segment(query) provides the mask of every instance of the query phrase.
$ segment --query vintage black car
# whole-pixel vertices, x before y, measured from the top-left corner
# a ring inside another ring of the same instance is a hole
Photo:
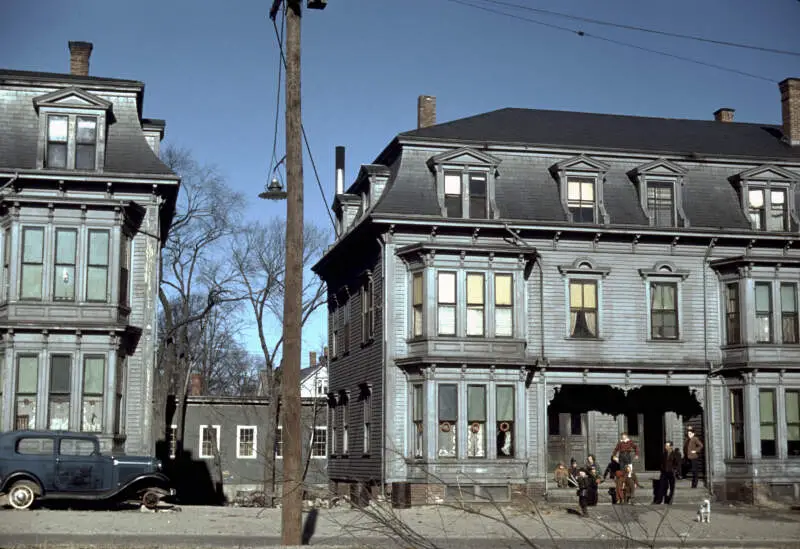
[[[0,433],[0,498],[5,495],[11,507],[21,510],[28,509],[38,500],[70,499],[75,500],[101,500],[111,502],[139,501],[150,509],[156,507],[161,499],[174,494],[174,490],[169,487],[170,481],[161,471],[162,465],[160,461],[151,457],[101,455],[98,439],[93,435],[60,431],[15,431]]]

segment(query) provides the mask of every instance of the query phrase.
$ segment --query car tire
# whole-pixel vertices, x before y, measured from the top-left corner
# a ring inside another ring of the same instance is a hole
[[[156,509],[161,499],[161,494],[153,490],[146,490],[142,496],[142,503],[147,509],[152,510]]]
[[[15,482],[9,490],[7,496],[8,501],[10,506],[16,510],[26,510],[30,509],[34,502],[38,491],[38,486],[32,481],[23,480]]]

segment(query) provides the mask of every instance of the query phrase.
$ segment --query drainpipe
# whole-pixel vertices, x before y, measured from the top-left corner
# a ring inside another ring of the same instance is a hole
[[[388,354],[388,340],[386,326],[388,325],[387,318],[387,314],[388,292],[386,282],[385,244],[382,235],[378,235],[377,240],[380,250],[380,260],[382,263],[381,275],[382,273],[382,295],[383,303],[381,304],[382,324],[382,340],[383,360],[381,376],[382,378],[382,406],[383,410],[382,414],[381,429],[382,438],[384,442],[381,446],[381,461],[382,465],[380,471],[381,495],[385,495],[386,487],[386,470],[387,466],[386,455],[386,442],[387,406],[386,389]]]
[[[8,187],[18,180],[19,176],[19,172],[15,171],[13,176],[1,187],[0,188],[0,192],[3,192]]]
[[[708,367],[708,373],[706,379],[705,388],[706,394],[704,400],[708,409],[711,405],[709,396],[710,390],[710,376],[713,371],[713,366],[709,363],[708,354],[708,333],[707,329],[708,323],[707,284],[707,272],[709,265],[709,258],[716,244],[717,238],[712,238],[709,243],[704,257],[702,267],[703,271],[703,302],[704,308],[703,312],[704,318],[704,367]],[[707,410],[703,410],[703,422],[706,452],[705,467],[706,482],[708,486],[709,491],[713,496],[712,463],[710,448],[709,439],[709,414]]]

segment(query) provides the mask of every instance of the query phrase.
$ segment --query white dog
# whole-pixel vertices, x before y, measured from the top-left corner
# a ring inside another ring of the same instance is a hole
[[[697,521],[700,522],[710,523],[711,508],[709,499],[705,499],[699,507],[697,515]]]

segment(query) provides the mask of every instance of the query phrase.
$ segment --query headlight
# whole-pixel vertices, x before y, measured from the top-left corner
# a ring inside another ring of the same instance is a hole
[[[157,470],[161,471],[162,469],[162,464],[161,460],[156,460],[155,463]]]

